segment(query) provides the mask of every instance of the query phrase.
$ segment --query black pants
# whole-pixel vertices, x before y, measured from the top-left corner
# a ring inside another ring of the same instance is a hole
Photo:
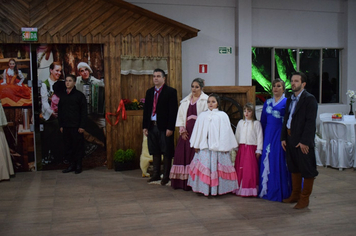
[[[82,159],[84,156],[84,137],[83,133],[79,133],[77,128],[63,128],[63,135],[65,150],[65,154],[69,162],[73,164],[74,163],[81,164]]]
[[[317,176],[318,172],[316,168],[316,164],[315,153],[314,147],[310,146],[309,147],[309,153],[307,154],[303,154],[300,147],[296,148],[294,144],[290,141],[290,136],[288,136],[287,139],[287,147],[286,158],[288,169],[291,173],[301,173],[302,177],[305,178],[313,178]]]
[[[62,134],[59,129],[58,119],[53,118],[47,121],[43,121],[44,129],[45,130],[41,133],[42,137],[42,158],[49,159],[51,154],[54,158],[54,162],[59,163],[63,162],[64,150],[64,144],[62,136]]]
[[[148,146],[149,151],[150,155],[163,155],[168,158],[172,158],[174,155],[174,131],[171,136],[167,137],[166,135],[166,131],[160,131],[156,125],[149,129],[147,138]]]

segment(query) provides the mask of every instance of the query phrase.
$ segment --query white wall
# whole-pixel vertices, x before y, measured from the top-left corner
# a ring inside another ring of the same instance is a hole
[[[340,48],[344,47],[344,29],[343,18],[344,14],[343,1],[333,0],[300,0],[296,1],[274,0],[264,1],[266,0],[254,0],[252,6],[252,45],[257,46],[299,47],[329,47]]]
[[[189,94],[190,82],[196,77],[204,77],[207,86],[220,85],[251,85],[250,75],[251,59],[250,51],[252,46],[285,47],[301,47],[308,48],[319,47],[338,48],[342,49],[342,71],[341,98],[342,104],[319,105],[319,113],[330,112],[346,113],[349,111],[348,100],[345,94],[348,89],[356,90],[356,0],[301,0],[295,1],[287,0],[187,0],[126,0],[129,2],[167,17],[201,30],[197,37],[183,42],[183,66],[183,95]],[[219,55],[218,46],[231,46],[237,49],[237,55]],[[209,74],[198,74],[198,63],[207,63],[209,67]]]
[[[252,57],[251,53],[252,41],[252,0],[236,0],[236,37],[235,41],[236,41],[237,52],[236,61],[237,61],[236,66],[237,70],[236,74],[235,83],[237,85],[243,86],[247,86],[251,85],[251,75]]]
[[[235,0],[182,0],[178,1],[174,0],[128,0],[126,1],[136,5],[159,14],[200,30],[197,37],[184,41],[182,45],[182,88],[183,96],[187,95],[190,91],[191,82],[194,78],[199,77],[205,79],[206,86],[235,85],[235,52],[229,55],[219,54],[219,46],[227,46],[235,48]],[[208,74],[199,74],[198,67],[199,63],[208,64]]]
[[[345,40],[345,47],[344,64],[345,68],[344,72],[344,77],[349,78],[341,85],[345,92],[348,90],[356,90],[356,0],[349,0],[346,5],[347,11],[346,21],[347,21],[346,27]],[[356,108],[356,104],[354,104],[354,109]],[[349,102],[346,99],[345,103]]]

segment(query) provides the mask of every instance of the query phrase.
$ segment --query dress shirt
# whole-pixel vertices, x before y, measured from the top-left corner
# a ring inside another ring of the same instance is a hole
[[[288,129],[291,129],[291,125],[292,117],[294,113],[295,107],[296,107],[302,93],[303,93],[304,89],[298,94],[298,95],[299,96],[295,97],[294,93],[291,98],[292,100],[290,104],[289,109],[290,112],[289,117],[287,123],[287,125],[286,125]]]

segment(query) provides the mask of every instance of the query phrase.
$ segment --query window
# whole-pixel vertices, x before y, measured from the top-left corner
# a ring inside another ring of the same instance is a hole
[[[274,48],[252,47],[252,85],[256,85],[256,103],[261,104],[272,95],[271,84],[273,78],[280,78],[286,82],[286,89],[287,93],[291,93],[291,89],[290,78],[293,72],[297,71],[301,71],[307,75],[308,79],[305,89],[309,92],[313,94],[319,103],[339,103],[340,66],[339,63],[339,49],[305,49],[297,48],[293,49],[283,48]]]

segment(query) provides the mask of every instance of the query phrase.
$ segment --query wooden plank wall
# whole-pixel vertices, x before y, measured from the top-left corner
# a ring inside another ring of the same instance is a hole
[[[88,33],[85,37],[79,34],[73,36],[69,34],[62,37],[58,33],[52,36],[48,33],[39,36],[38,44],[57,43],[72,44],[85,43],[95,43],[104,44],[105,95],[105,104],[107,112],[115,112],[122,98],[139,99],[145,97],[146,90],[153,86],[151,75],[132,75],[122,76],[120,73],[121,55],[142,57],[146,56],[151,57],[168,57],[168,69],[167,84],[177,89],[178,95],[178,100],[182,100],[182,95],[181,46],[182,40],[180,36],[173,37],[168,35],[164,37],[160,35],[153,37],[150,35],[143,37],[139,34],[134,37],[130,34],[126,36],[119,35],[113,36],[110,34],[105,37],[98,33],[95,37]],[[130,115],[125,122],[120,121],[118,125],[114,126],[107,125],[107,150],[108,168],[113,168],[113,155],[116,150],[120,148],[125,149],[130,148],[134,149],[137,155],[136,163],[138,164],[142,146],[142,115]],[[0,31],[0,41],[3,43],[23,43],[20,36],[12,34],[8,35]],[[114,117],[111,117],[112,122],[115,122]],[[178,132],[176,132],[176,138],[178,138]]]
[[[178,99],[180,100],[182,96],[181,67],[181,38],[168,36],[164,37],[159,35],[155,37],[150,36],[143,37],[139,35],[135,37],[130,36],[122,37],[122,55],[126,56],[145,57],[143,56],[154,57],[164,57],[168,58],[168,67],[167,84],[177,89],[178,95]],[[136,166],[138,167],[142,146],[142,112],[127,112],[128,116],[126,121],[122,122],[118,125],[119,139],[121,140],[118,146],[113,148],[113,150],[118,150],[114,148],[123,148],[124,150],[130,148],[134,149],[136,154]],[[151,75],[133,75],[121,75],[121,90],[122,98],[127,98],[131,100],[135,99],[139,100],[145,97],[146,90],[153,86],[152,77]],[[110,161],[110,154],[108,149],[108,164]],[[118,137],[112,136],[113,140]]]

